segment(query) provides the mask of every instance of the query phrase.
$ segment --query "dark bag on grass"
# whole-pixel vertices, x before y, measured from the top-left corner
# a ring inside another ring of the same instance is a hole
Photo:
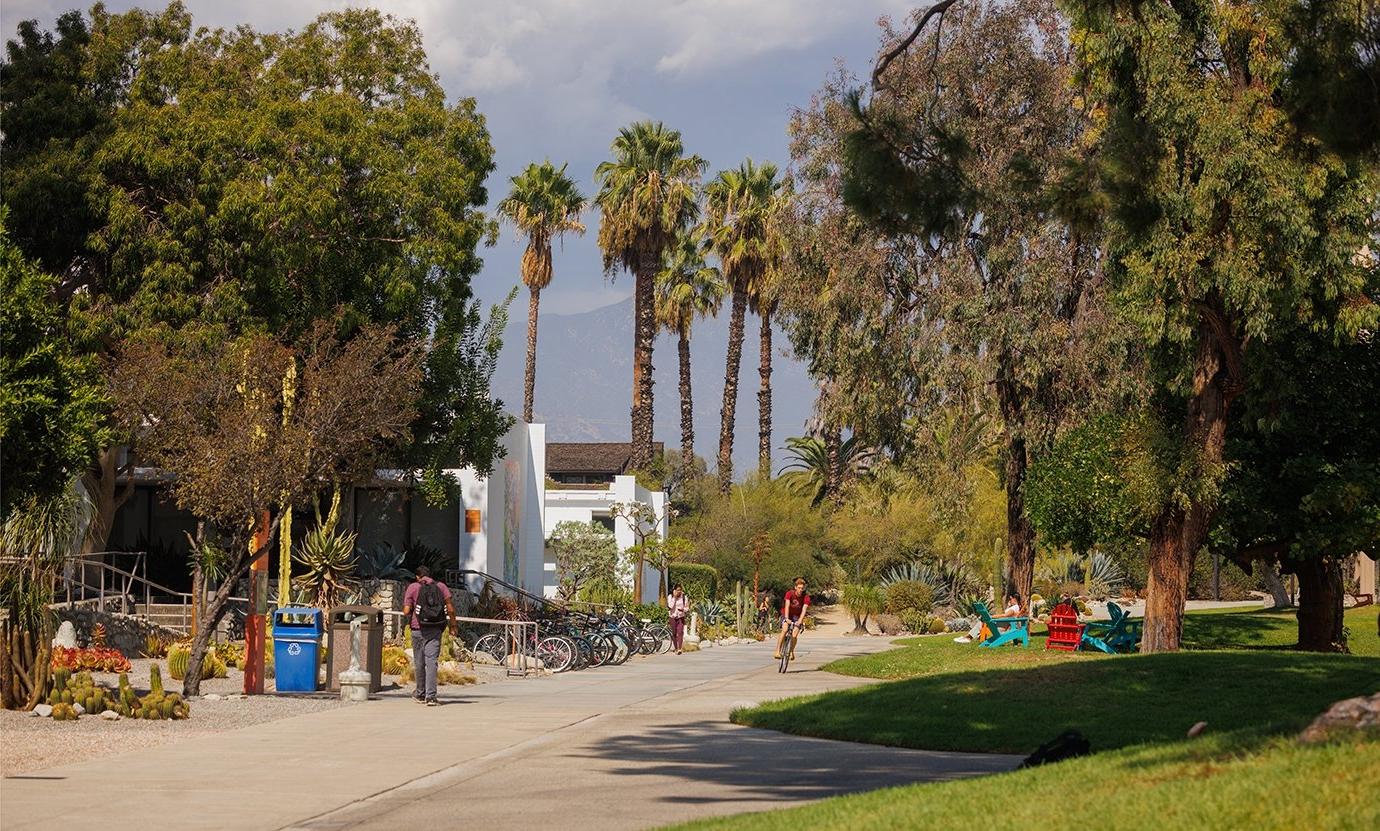
[[[1050,741],[1042,745],[1022,762],[1018,768],[1026,768],[1088,755],[1090,751],[1090,742],[1078,730],[1067,730]]]
[[[418,595],[417,610],[418,622],[423,627],[437,627],[444,626],[448,620],[444,596],[439,586],[434,581],[421,583]]]

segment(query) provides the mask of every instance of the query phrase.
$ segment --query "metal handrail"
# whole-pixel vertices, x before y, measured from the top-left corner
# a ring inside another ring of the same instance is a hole
[[[533,647],[540,641],[539,625],[537,621],[481,618],[456,615],[453,619],[460,622],[476,623],[504,627],[507,656],[522,656],[522,660],[516,661],[520,666],[506,665],[506,673],[508,677],[527,677],[534,667],[528,666],[526,644],[531,643]],[[403,612],[395,610],[380,610],[384,616],[403,617]],[[530,641],[525,637],[525,629],[531,626],[532,634]]]
[[[97,552],[89,555],[69,558],[69,562],[81,570],[80,580],[63,574],[67,592],[67,603],[72,603],[72,589],[74,584],[80,589],[81,599],[85,600],[88,590],[96,590],[98,609],[102,612],[106,611],[107,598],[113,594],[120,597],[122,605],[126,599],[136,604],[134,589],[140,585],[143,590],[144,607],[146,614],[152,605],[154,592],[173,598],[173,602],[179,606],[179,625],[165,627],[184,632],[190,631],[192,594],[179,591],[153,581],[132,571],[104,562],[104,555],[109,554],[125,555],[138,554],[134,570],[147,563],[142,552]],[[99,584],[92,584],[87,581],[86,568],[94,568],[99,572]],[[124,589],[117,592],[118,584],[107,587],[107,574],[123,579]],[[98,556],[102,559],[90,559]]]

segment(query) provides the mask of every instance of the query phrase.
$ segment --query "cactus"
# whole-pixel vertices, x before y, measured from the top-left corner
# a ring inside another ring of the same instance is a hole
[[[160,696],[163,692],[163,686],[160,668],[157,664],[152,664],[150,670],[150,684],[151,694]]]
[[[171,678],[175,680],[182,680],[185,678],[187,669],[189,664],[190,654],[188,651],[180,647],[173,647],[168,651],[167,660],[168,673]]]

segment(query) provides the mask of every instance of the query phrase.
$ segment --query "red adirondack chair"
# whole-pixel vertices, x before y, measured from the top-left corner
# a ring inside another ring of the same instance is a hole
[[[1055,649],[1067,651],[1076,651],[1082,639],[1085,625],[1078,622],[1076,609],[1069,604],[1061,603],[1052,610],[1048,624],[1049,634],[1046,644],[1046,649]]]

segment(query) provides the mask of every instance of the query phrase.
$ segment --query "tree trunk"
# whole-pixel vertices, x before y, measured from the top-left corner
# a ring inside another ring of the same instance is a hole
[[[1011,367],[1012,356],[1004,354],[998,359],[997,392],[998,402],[1003,418],[1006,444],[1005,485],[1007,500],[1006,562],[1008,575],[1004,589],[1005,593],[1017,596],[1023,604],[1028,604],[1032,592],[1035,555],[1035,530],[1027,515],[1024,504],[1024,486],[1029,463],[1028,451],[1025,438],[1024,401]]]
[[[841,428],[829,424],[825,429],[824,435],[826,454],[825,489],[826,495],[836,506],[842,504],[842,490],[843,472],[841,466]]]
[[[660,252],[643,254],[635,276],[634,377],[631,435],[632,442],[630,467],[634,469],[645,468],[652,460],[653,419],[653,347],[656,331],[655,319],[654,278],[659,264]]]
[[[1294,563],[1294,571],[1299,580],[1298,637],[1298,649],[1319,652],[1348,652],[1343,630],[1343,584],[1341,563],[1334,558],[1317,556]]]
[[[744,319],[746,307],[746,294],[740,287],[735,287],[733,293],[726,363],[724,391],[719,442],[718,467],[719,486],[722,493],[728,493],[732,485],[733,471],[732,454],[733,450],[736,406],[744,329]]]
[[[118,462],[122,448],[117,446],[102,449],[96,458],[96,464],[83,475],[82,482],[92,501],[94,509],[91,523],[84,541],[82,553],[88,554],[105,550],[115,517],[119,509],[133,493],[134,487],[132,479],[122,488],[118,487],[118,479],[121,472]]]
[[[1008,430],[1005,481],[1007,501],[1007,530],[1006,539],[1008,574],[1006,593],[1016,595],[1023,604],[1028,604],[1032,593],[1036,548],[1036,532],[1024,508],[1024,486],[1028,465],[1028,456],[1024,439]]]
[[[760,387],[758,395],[759,407],[759,471],[767,478],[771,477],[772,429],[772,399],[771,394],[772,352],[772,330],[771,325],[772,309],[768,306],[761,309],[761,326],[759,344],[759,365]]]
[[[1195,498],[1185,507],[1175,501],[1163,506],[1152,523],[1148,561],[1147,597],[1142,652],[1176,651],[1181,647],[1183,613],[1193,560],[1206,537],[1212,517],[1211,506]],[[1205,318],[1200,324],[1194,363],[1193,386],[1187,405],[1182,431],[1187,447],[1197,460],[1198,475],[1212,475],[1222,464],[1229,405],[1237,390],[1235,361],[1229,361],[1223,350],[1236,348],[1223,340],[1230,328],[1220,322],[1217,333]]]
[[[679,386],[681,417],[681,447],[683,468],[687,477],[693,468],[694,452],[693,402],[691,384],[691,354],[688,333],[683,327],[679,334],[678,350],[679,366]]]
[[[539,304],[539,289],[535,287],[530,287],[528,318],[526,359],[524,389],[524,411],[523,419],[525,423],[532,423],[534,418],[534,389],[535,381]]]
[[[1291,604],[1291,599],[1288,591],[1280,577],[1276,565],[1272,562],[1261,563],[1262,577],[1267,589],[1271,595],[1274,609],[1288,608]]]
[[[203,608],[202,613],[198,616],[196,629],[192,641],[188,664],[183,683],[183,695],[189,697],[198,695],[204,658],[212,635],[228,607],[230,594],[239,577],[226,579]],[[242,569],[236,572],[241,578],[249,570],[247,561]]]
[[[849,632],[850,635],[869,635],[870,633],[866,627],[866,623],[870,615],[864,615],[860,616],[854,613],[855,628]]]

